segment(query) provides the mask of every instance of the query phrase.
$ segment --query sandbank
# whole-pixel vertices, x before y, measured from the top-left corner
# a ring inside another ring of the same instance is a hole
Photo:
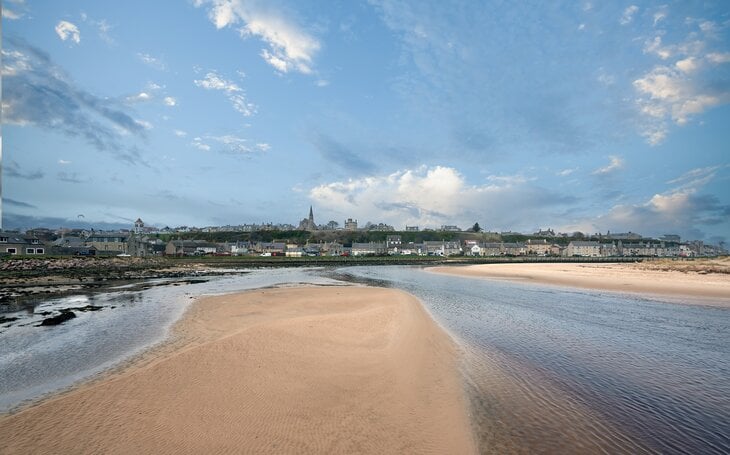
[[[202,299],[194,304],[174,330],[178,340],[124,371],[0,419],[0,453],[120,453],[476,453],[475,445],[458,370],[455,345],[413,296],[397,290],[360,287],[310,287],[269,289]]]
[[[435,267],[426,270],[438,273],[488,279],[513,280],[552,285],[618,292],[649,294],[668,297],[683,303],[694,303],[726,307],[730,307],[730,273],[703,273],[654,268],[637,263],[511,263],[509,264],[486,264],[463,266]]]

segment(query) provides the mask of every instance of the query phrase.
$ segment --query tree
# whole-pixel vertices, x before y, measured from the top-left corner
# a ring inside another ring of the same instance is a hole
[[[476,222],[471,229],[471,231],[477,233],[482,231],[482,228],[480,227],[478,222]]]

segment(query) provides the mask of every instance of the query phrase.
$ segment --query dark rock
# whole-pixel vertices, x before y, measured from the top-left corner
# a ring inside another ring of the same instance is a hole
[[[76,317],[75,313],[71,311],[65,311],[56,316],[44,319],[39,326],[49,326],[58,325]]]
[[[20,318],[14,317],[8,317],[0,316],[0,324],[8,322],[10,322],[18,320]]]

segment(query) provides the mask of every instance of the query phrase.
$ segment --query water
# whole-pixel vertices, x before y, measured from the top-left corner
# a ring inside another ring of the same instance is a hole
[[[635,296],[436,275],[414,268],[359,267],[338,271],[353,280],[400,288],[419,297],[435,317],[458,340],[464,350],[464,372],[483,453],[515,453],[730,453],[730,311],[722,308],[674,304]]]
[[[714,307],[681,305],[635,296],[436,275],[417,268],[380,266],[331,270],[275,269],[216,279],[205,283],[131,291],[121,289],[100,295],[51,300],[34,309],[93,304],[105,307],[102,311],[84,314],[58,327],[33,327],[39,317],[26,315],[0,333],[0,410],[6,411],[22,402],[89,377],[163,339],[172,323],[181,315],[193,295],[222,293],[287,283],[335,284],[344,281],[399,288],[418,296],[437,321],[452,335],[462,348],[463,374],[482,453],[730,453],[730,310]]]
[[[332,280],[312,274],[306,269],[273,269],[262,271],[245,272],[239,275],[213,278],[209,281],[190,284],[182,284],[167,280],[155,280],[148,283],[158,285],[139,291],[124,285],[101,294],[85,294],[42,301],[27,310],[1,314],[6,317],[18,317],[17,321],[0,325],[0,412],[5,412],[50,393],[65,389],[81,380],[88,379],[164,340],[174,322],[179,319],[195,296],[219,294],[290,283],[315,284],[338,284]],[[101,306],[102,310],[90,312],[75,312],[77,317],[57,326],[37,327],[43,317],[41,312],[56,312],[62,309],[84,307],[88,305]]]

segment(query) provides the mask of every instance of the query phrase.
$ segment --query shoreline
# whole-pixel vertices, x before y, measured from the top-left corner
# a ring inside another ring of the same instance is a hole
[[[202,298],[193,303],[173,328],[168,341],[137,358],[125,368],[14,413],[0,417],[4,446],[0,453],[41,453],[90,452],[161,452],[252,451],[258,453],[313,452],[399,453],[406,452],[477,452],[468,415],[468,404],[458,373],[456,347],[448,334],[436,323],[415,297],[398,290],[360,287],[284,287]]]
[[[577,264],[557,263],[528,263],[514,264],[492,264],[427,268],[428,272],[472,278],[522,282],[530,284],[538,284],[623,293],[659,296],[667,298],[678,303],[707,305],[730,308],[730,273],[707,273],[648,267],[639,263],[615,264],[603,264],[581,263]]]

